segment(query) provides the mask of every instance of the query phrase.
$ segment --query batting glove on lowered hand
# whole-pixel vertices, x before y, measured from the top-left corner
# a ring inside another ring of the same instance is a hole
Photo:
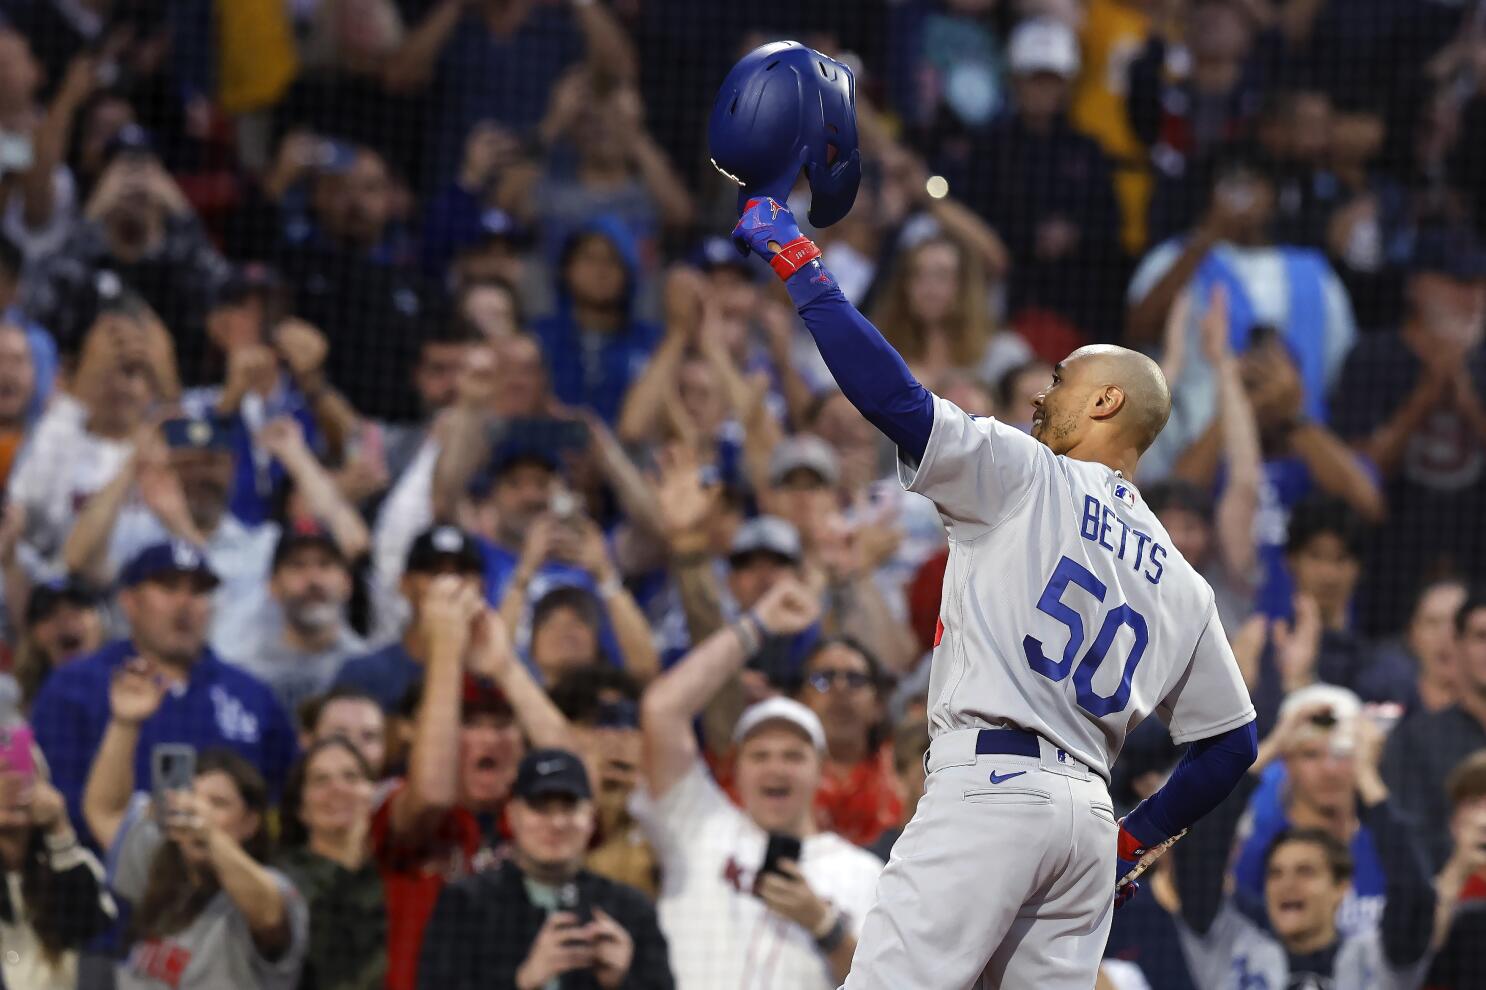
[[[1185,830],[1153,846],[1148,846],[1125,828],[1125,819],[1119,820],[1114,908],[1119,909],[1140,891],[1138,879],[1156,860],[1185,834]]]
[[[781,279],[785,280],[821,254],[817,246],[801,234],[796,221],[788,207],[772,197],[749,199],[732,235],[733,243],[745,257],[751,251],[766,260]]]

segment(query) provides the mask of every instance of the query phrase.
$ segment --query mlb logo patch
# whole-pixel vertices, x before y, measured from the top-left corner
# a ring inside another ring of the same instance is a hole
[[[1113,485],[1113,493],[1114,497],[1128,506],[1134,508],[1136,504],[1136,496],[1133,488],[1128,484],[1122,481],[1117,480]]]

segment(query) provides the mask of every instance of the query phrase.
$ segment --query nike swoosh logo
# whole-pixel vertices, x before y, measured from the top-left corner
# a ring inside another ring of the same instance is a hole
[[[994,771],[990,774],[989,781],[994,785],[998,785],[1014,778],[1024,775],[1028,771],[1021,771],[1004,774],[998,774]]]

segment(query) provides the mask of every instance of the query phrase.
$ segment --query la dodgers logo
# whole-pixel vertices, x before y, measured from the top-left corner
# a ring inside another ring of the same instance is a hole
[[[257,716],[246,708],[241,701],[219,686],[213,686],[210,691],[210,695],[218,728],[226,739],[247,743],[257,743],[259,739],[259,725]]]

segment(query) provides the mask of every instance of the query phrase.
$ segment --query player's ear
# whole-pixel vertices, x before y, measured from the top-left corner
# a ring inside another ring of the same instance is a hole
[[[1097,420],[1106,420],[1116,414],[1125,404],[1125,395],[1122,388],[1117,385],[1110,384],[1097,389],[1092,396],[1092,407],[1090,411],[1091,417]]]

